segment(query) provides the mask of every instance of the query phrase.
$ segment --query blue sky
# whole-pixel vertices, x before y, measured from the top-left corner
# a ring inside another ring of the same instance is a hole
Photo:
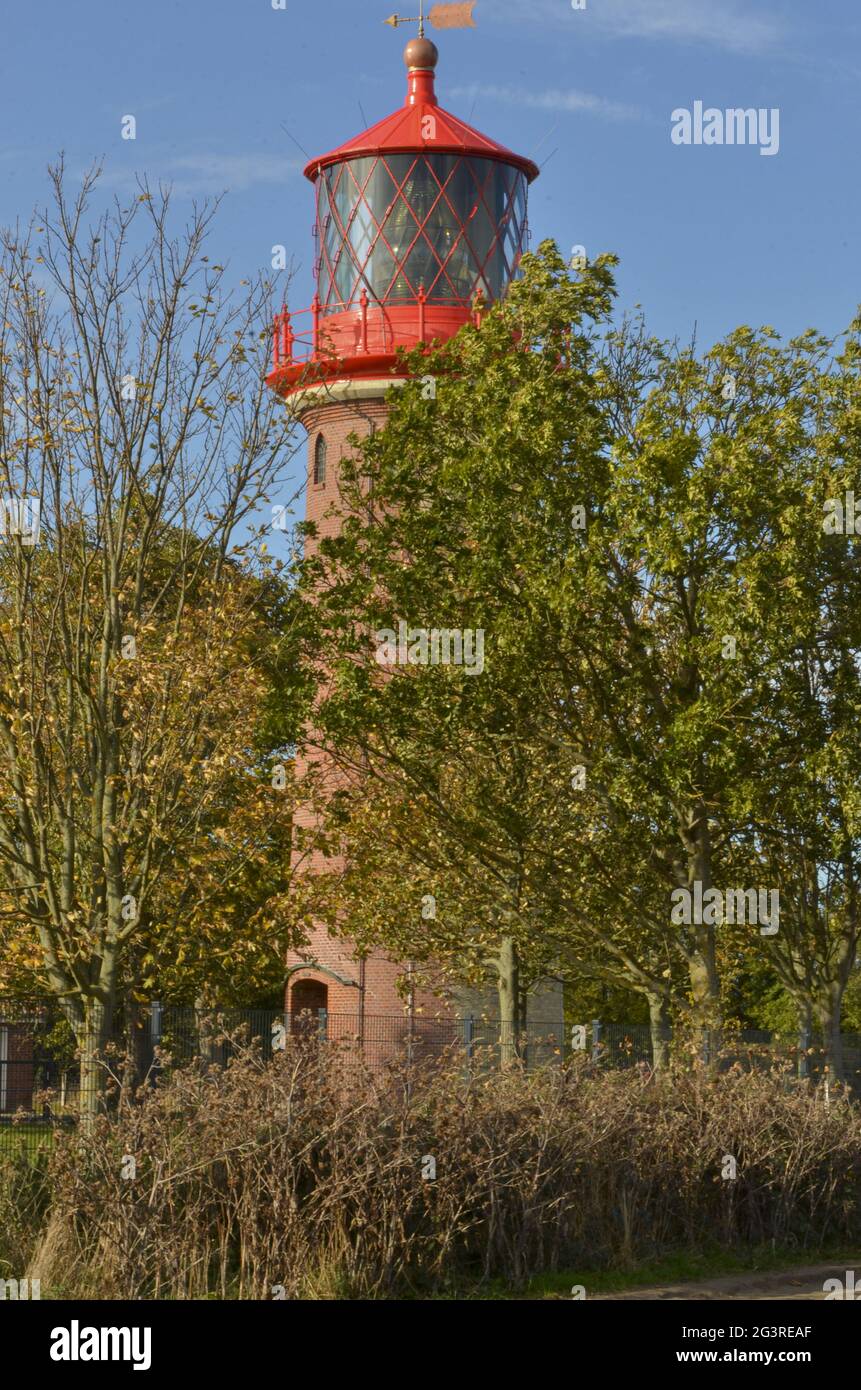
[[[438,89],[442,104],[517,151],[548,161],[531,194],[532,237],[618,253],[621,307],[642,303],[653,331],[688,338],[695,324],[703,346],[741,323],[770,323],[788,335],[812,325],[834,333],[847,324],[861,298],[858,264],[861,5],[848,0],[586,0],[586,9],[574,11],[569,0],[477,0],[477,30],[435,35],[441,50]],[[136,169],[173,182],[180,201],[229,189],[211,247],[240,276],[269,264],[272,244],[285,243],[300,267],[294,305],[310,300],[312,189],[300,175],[304,158],[283,127],[311,154],[322,153],[365,127],[383,116],[402,103],[405,85],[401,53],[408,30],[393,31],[382,24],[396,0],[287,0],[287,10],[273,10],[271,0],[16,0],[5,7],[0,73],[5,139],[0,157],[0,222],[24,218],[46,192],[45,167],[62,148],[73,173],[104,155],[106,194],[131,190]],[[769,159],[750,147],[678,147],[670,141],[671,111],[700,100],[707,106],[780,108],[780,151]],[[137,140],[121,140],[121,117],[136,116]]]

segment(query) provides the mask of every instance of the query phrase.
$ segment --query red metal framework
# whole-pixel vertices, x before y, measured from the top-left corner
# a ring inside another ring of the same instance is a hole
[[[302,370],[312,365],[319,369],[307,376],[355,375],[360,376],[373,375],[402,348],[410,349],[444,335],[427,331],[428,299],[421,286],[415,301],[387,308],[371,302],[364,288],[353,314],[323,317],[318,299],[308,310],[291,313],[285,307],[274,319],[272,373],[292,369]],[[480,293],[471,301],[453,300],[435,308],[445,310],[452,320],[452,333],[469,321],[479,327],[486,304]]]
[[[501,296],[516,273],[526,237],[526,178],[519,170],[492,160],[430,152],[355,159],[327,170],[318,182],[319,295],[326,312],[341,312],[357,301],[362,287],[379,303],[415,302],[421,285],[430,302],[467,302],[480,290],[489,301]]]
[[[317,293],[310,309],[293,316],[285,309],[276,317],[271,385],[288,394],[316,376],[374,377],[393,367],[398,349],[447,339],[504,293],[517,271],[527,243],[527,186],[539,171],[533,163],[489,139],[437,105],[432,67],[410,69],[406,106],[339,149],[308,164],[305,175],[317,186]]]

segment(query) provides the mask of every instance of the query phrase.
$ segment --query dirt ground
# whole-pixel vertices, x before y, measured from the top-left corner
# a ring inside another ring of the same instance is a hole
[[[589,1301],[650,1300],[689,1301],[704,1300],[737,1301],[778,1300],[825,1300],[825,1280],[837,1278],[845,1289],[847,1281],[851,1292],[853,1276],[858,1280],[858,1289],[853,1301],[861,1301],[861,1256],[853,1272],[834,1265],[803,1266],[784,1271],[738,1274],[702,1281],[641,1288],[624,1292],[596,1294]]]

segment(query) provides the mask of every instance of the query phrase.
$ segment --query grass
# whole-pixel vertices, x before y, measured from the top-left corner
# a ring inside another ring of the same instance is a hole
[[[689,1251],[681,1250],[629,1270],[585,1268],[545,1274],[534,1278],[524,1290],[514,1292],[499,1281],[460,1287],[447,1293],[426,1296],[417,1292],[414,1297],[436,1301],[517,1301],[570,1300],[572,1287],[582,1285],[590,1296],[651,1287],[709,1280],[726,1276],[784,1271],[807,1264],[832,1264],[857,1269],[861,1255],[848,1252],[845,1247],[807,1249],[769,1246],[733,1252],[718,1249]],[[87,1297],[73,1286],[56,1285],[42,1290],[42,1300]],[[305,1294],[305,1298],[331,1300],[351,1297],[328,1287],[325,1292]],[[201,1301],[221,1301],[220,1293],[210,1292]],[[395,1301],[411,1301],[407,1295]]]
[[[50,1145],[53,1141],[54,1128],[50,1123],[38,1122],[30,1122],[15,1124],[3,1122],[0,1126],[0,1158],[4,1155],[14,1157],[23,1150],[30,1150],[35,1152],[44,1145]]]
[[[447,1299],[468,1300],[549,1300],[570,1299],[572,1287],[583,1286],[589,1295],[627,1291],[639,1288],[700,1281],[734,1275],[781,1271],[806,1264],[833,1262],[851,1267],[859,1261],[859,1252],[847,1253],[845,1248],[822,1248],[774,1247],[770,1245],[747,1250],[729,1251],[719,1248],[676,1251],[664,1257],[643,1263],[630,1269],[582,1268],[550,1273],[533,1278],[523,1291],[513,1292],[498,1280],[441,1296]]]

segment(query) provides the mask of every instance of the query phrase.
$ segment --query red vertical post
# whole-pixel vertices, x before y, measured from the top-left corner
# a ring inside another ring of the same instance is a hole
[[[319,294],[315,293],[314,299],[312,304],[313,324],[313,344],[312,355],[315,359],[318,354],[319,331],[320,303]]]
[[[368,353],[368,305],[369,301],[366,289],[363,287],[360,298],[361,322],[361,349],[363,353]]]
[[[425,311],[426,309],[427,296],[423,282],[420,285],[418,293],[419,325],[419,342],[425,342],[426,315]]]
[[[279,353],[279,316],[276,314],[274,318],[273,327],[273,354],[272,358],[273,370],[277,370],[280,364]]]

